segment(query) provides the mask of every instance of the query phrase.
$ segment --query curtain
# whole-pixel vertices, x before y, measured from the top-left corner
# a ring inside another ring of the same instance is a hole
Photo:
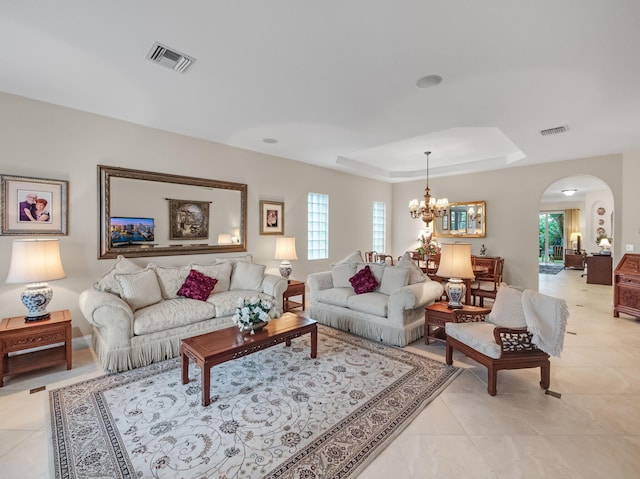
[[[573,247],[571,243],[571,234],[580,232],[580,209],[567,209],[564,211],[565,219],[565,241],[567,249],[572,249]]]

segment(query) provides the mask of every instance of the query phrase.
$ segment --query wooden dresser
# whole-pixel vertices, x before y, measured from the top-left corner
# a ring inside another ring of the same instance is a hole
[[[640,254],[625,254],[621,259],[614,272],[614,316],[618,318],[620,312],[625,313],[640,319]]]

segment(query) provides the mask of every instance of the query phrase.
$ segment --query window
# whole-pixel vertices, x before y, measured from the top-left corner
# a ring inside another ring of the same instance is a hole
[[[373,201],[373,206],[373,245],[372,250],[381,253],[386,251],[385,242],[385,224],[386,220],[385,211],[385,203]]]
[[[315,193],[308,193],[308,260],[323,259],[328,259],[328,195]]]

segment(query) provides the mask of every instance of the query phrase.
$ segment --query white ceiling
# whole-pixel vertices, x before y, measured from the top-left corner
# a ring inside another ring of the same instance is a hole
[[[15,94],[136,123],[391,182],[424,177],[426,163],[423,151],[431,150],[431,177],[616,153],[640,149],[640,2],[636,0],[440,0],[327,0],[320,2],[292,0],[111,1],[59,0],[52,2],[0,0],[0,91]],[[184,75],[144,59],[155,40],[197,59]],[[416,80],[431,73],[443,76],[443,83],[429,89],[416,88]],[[568,133],[543,137],[539,130],[567,125]],[[279,140],[274,145],[262,142],[265,137]]]

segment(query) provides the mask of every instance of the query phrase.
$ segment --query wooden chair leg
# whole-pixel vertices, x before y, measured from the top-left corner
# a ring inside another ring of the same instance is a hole
[[[541,388],[545,390],[549,389],[550,385],[550,363],[547,359],[547,361],[543,363],[540,367],[541,371],[541,379],[540,384]]]
[[[490,365],[487,369],[488,369],[488,385],[487,390],[490,396],[496,396],[497,392],[497,369]]]
[[[452,355],[453,349],[451,345],[447,342],[446,345],[446,364],[448,365],[452,365]]]

